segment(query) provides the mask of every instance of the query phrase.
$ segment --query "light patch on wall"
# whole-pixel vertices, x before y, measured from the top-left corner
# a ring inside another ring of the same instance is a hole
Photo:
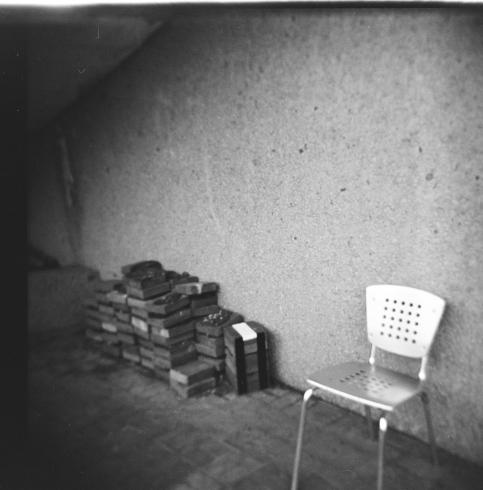
[[[207,161],[205,160],[203,165],[204,171],[206,189],[208,200],[209,206],[209,210],[217,231],[220,239],[224,239],[223,228],[218,217],[214,203],[213,194],[211,183],[211,176]]]
[[[71,167],[67,145],[65,137],[61,129],[58,126],[57,129],[58,136],[57,143],[59,147],[60,153],[60,159],[62,178],[65,199],[67,205],[70,209],[73,206],[72,191],[74,183],[74,179],[72,174]]]

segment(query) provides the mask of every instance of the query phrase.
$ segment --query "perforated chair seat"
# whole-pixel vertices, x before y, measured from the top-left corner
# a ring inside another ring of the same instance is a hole
[[[386,368],[362,362],[346,362],[320,370],[307,378],[308,383],[315,388],[319,388],[363,404],[386,411],[391,411],[397,406],[419,393],[423,387],[420,380]]]

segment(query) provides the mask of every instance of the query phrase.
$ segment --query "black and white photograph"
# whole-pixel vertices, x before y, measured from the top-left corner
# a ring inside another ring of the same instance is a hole
[[[2,243],[2,358],[0,490],[483,490],[483,4],[469,1],[196,2],[44,0],[0,2],[0,84],[2,95]]]

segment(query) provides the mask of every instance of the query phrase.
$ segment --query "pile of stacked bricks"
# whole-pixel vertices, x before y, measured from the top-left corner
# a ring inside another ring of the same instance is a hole
[[[197,320],[195,323],[196,335],[196,347],[198,354],[198,358],[213,367],[219,378],[221,378],[225,371],[225,339],[224,335],[225,329],[229,326],[243,321],[243,316],[221,308],[217,311],[212,313],[207,316]]]
[[[117,305],[112,300],[112,296],[122,294],[123,285],[121,281],[113,280],[106,281],[98,280],[94,284],[93,295],[85,300],[84,307],[85,305],[86,322],[88,326],[86,333],[87,337],[100,344],[102,350],[106,353],[115,357],[120,357],[121,348],[117,333],[116,319]]]
[[[215,388],[226,377],[239,394],[268,387],[266,340],[263,328],[253,322],[244,323],[242,315],[222,308],[218,304],[219,284],[212,282],[200,282],[199,278],[188,273],[165,270],[159,262],[150,260],[127,265],[121,268],[123,279],[96,282],[93,296],[85,301],[86,323],[86,337],[100,345],[104,352],[116,357],[121,357],[133,363],[141,365],[154,375],[170,383],[171,387],[182,397],[190,397]],[[263,339],[254,343],[252,338],[245,339],[246,333],[254,324],[257,331],[255,337]],[[231,336],[226,336],[230,327]],[[239,353],[243,352],[243,363]],[[246,350],[240,351],[240,345]]]

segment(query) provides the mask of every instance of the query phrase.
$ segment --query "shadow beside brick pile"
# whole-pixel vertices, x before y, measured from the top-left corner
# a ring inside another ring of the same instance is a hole
[[[227,391],[191,399],[179,399],[166,383],[150,376],[143,368],[105,356],[87,344],[82,331],[42,332],[31,337],[29,375],[30,449],[24,477],[30,489],[197,489],[289,489],[301,398],[301,394],[280,386],[238,397]],[[309,409],[300,478],[300,489],[374,489],[376,474],[376,443],[367,438],[365,420],[360,416],[319,400],[313,400]],[[386,489],[477,489],[483,480],[483,469],[440,451],[441,466],[435,469],[430,465],[429,450],[422,442],[390,430],[387,444]]]

